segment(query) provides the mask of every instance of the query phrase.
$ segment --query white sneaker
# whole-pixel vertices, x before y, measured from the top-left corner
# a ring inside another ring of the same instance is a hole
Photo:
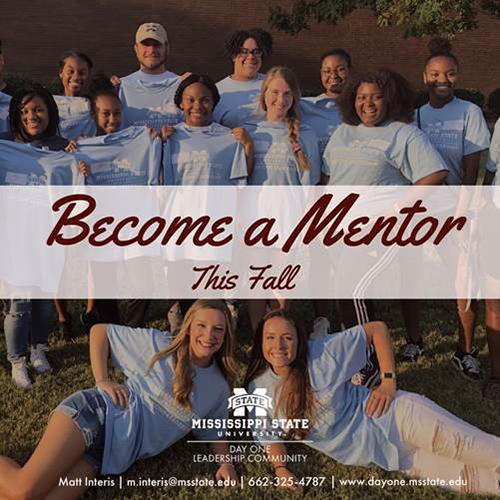
[[[329,320],[325,317],[317,317],[313,323],[313,331],[310,337],[312,339],[317,339],[322,337],[330,333],[330,324]]]
[[[22,357],[18,360],[12,362],[12,379],[15,385],[21,388],[26,389],[30,388],[32,384],[28,372],[27,365],[25,357]]]
[[[41,374],[50,371],[52,369],[47,359],[45,354],[48,350],[48,346],[44,344],[37,344],[36,346],[31,348],[31,364],[36,371]]]

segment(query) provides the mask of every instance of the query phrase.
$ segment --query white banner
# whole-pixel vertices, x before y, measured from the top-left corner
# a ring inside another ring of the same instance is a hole
[[[500,297],[500,236],[497,230],[500,212],[493,199],[499,189],[492,187],[269,187],[179,187],[1,186],[0,191],[0,293],[1,297],[118,298],[187,298],[204,297],[249,298],[409,298]]]

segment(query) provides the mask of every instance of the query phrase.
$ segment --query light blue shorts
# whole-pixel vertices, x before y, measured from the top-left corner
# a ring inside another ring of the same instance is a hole
[[[79,391],[73,394],[60,403],[55,410],[59,411],[72,418],[75,424],[80,430],[83,436],[86,447],[86,451],[83,457],[91,466],[96,474],[99,475],[101,469],[105,438],[105,426],[106,404],[104,399],[96,388]]]

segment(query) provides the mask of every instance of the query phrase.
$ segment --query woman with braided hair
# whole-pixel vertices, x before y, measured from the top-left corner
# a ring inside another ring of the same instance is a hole
[[[255,125],[245,124],[244,126],[249,132],[254,144],[254,168],[248,179],[248,185],[272,185],[276,186],[297,185],[316,185],[320,179],[321,164],[316,133],[310,127],[301,123],[299,110],[300,88],[296,77],[290,69],[277,65],[268,71],[262,85],[260,96],[260,105],[266,114],[265,120]],[[254,332],[265,311],[266,305],[264,300],[249,301],[249,312]],[[284,307],[285,301],[279,299],[280,306]]]
[[[250,185],[314,185],[318,183],[320,178],[320,161],[317,137],[312,129],[300,122],[299,110],[300,88],[296,77],[290,69],[280,66],[275,66],[268,71],[262,85],[260,97],[260,105],[266,114],[266,120],[256,125],[246,125],[254,141],[258,141],[259,146],[255,148],[254,168],[249,180]]]

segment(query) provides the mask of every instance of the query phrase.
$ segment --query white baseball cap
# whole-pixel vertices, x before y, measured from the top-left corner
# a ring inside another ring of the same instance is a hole
[[[147,39],[153,39],[161,43],[167,43],[168,39],[166,31],[160,23],[145,23],[139,26],[136,33],[135,38],[136,43],[139,43]]]

